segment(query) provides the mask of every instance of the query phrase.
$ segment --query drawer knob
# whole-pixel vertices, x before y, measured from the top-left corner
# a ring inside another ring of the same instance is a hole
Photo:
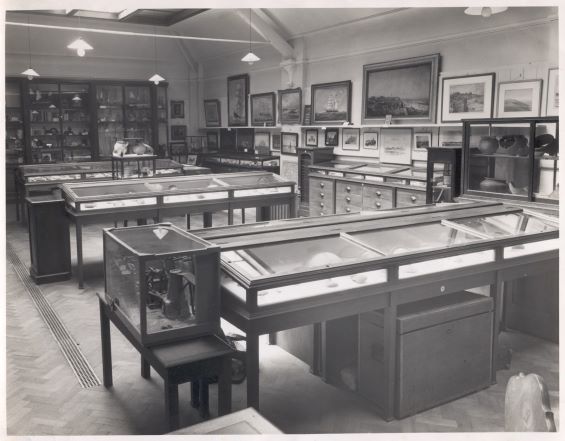
[[[348,202],[352,201],[350,200],[352,199],[348,196],[344,199]]]
[[[376,202],[376,204],[375,204],[377,208],[380,208],[381,207],[381,203],[380,202]]]
[[[376,195],[377,197],[381,197],[382,193],[380,191],[376,191]]]
[[[325,194],[322,192],[320,192],[320,197],[323,198],[324,198]]]
[[[415,202],[417,200],[416,196],[412,195],[410,198],[412,202]]]
[[[350,192],[351,191],[351,187],[349,186],[347,186],[346,189],[346,191]]]
[[[321,186],[323,188],[325,185],[322,181],[320,184],[320,188]]]
[[[324,207],[324,203],[322,201],[320,204],[321,207]]]
[[[346,212],[350,212],[351,210],[348,206],[346,209]]]

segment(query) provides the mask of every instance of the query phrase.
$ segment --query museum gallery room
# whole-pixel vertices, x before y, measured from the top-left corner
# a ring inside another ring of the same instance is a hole
[[[14,436],[117,435],[380,434],[446,432],[559,432],[559,154],[558,7],[512,5],[427,7],[412,4],[378,8],[289,1],[280,9],[269,3],[162,2],[31,2],[7,1],[5,32],[5,277],[5,434]]]

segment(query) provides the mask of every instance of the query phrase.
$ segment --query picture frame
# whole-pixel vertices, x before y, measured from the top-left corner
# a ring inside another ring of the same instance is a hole
[[[281,132],[281,153],[295,155],[297,154],[298,140],[298,134],[293,132]]]
[[[386,128],[381,130],[380,157],[380,162],[385,163],[411,165],[412,155],[412,143],[413,137],[411,128]]]
[[[378,150],[378,144],[379,132],[375,131],[365,131],[362,135],[363,138],[362,143],[364,149],[373,150]]]
[[[311,124],[339,124],[350,121],[351,117],[351,94],[352,82],[349,80],[337,82],[316,84],[311,85]]]
[[[494,97],[495,73],[487,73],[478,75],[471,75],[443,78],[442,81],[442,91],[441,122],[448,122],[461,121],[461,119],[482,118],[489,118],[493,117]]]
[[[208,99],[204,101],[204,111],[205,121],[206,127],[221,127],[221,112],[220,101],[217,99]]]
[[[197,164],[198,155],[192,154],[188,154],[186,160],[186,164],[196,166]]]
[[[342,150],[346,150],[359,151],[360,149],[360,128],[342,128]]]
[[[228,112],[228,126],[248,126],[248,106],[249,84],[249,75],[247,74],[238,75],[227,77],[227,90]]]
[[[260,148],[270,150],[270,143],[271,145],[270,138],[270,132],[255,132],[254,137],[254,147],[255,149]]]
[[[540,115],[541,101],[542,79],[526,80],[502,82],[498,84],[498,94],[497,117],[536,117]]]
[[[185,141],[186,139],[187,133],[187,129],[186,125],[172,125],[170,126],[171,130],[171,140],[174,141]]]
[[[302,125],[311,125],[311,105],[304,105],[303,118]]]
[[[339,145],[339,129],[335,128],[337,129],[326,129],[325,134],[325,146],[330,146],[334,147]]]
[[[550,68],[548,71],[547,89],[546,104],[546,116],[559,116],[559,73],[558,68]]]
[[[250,129],[240,129],[236,131],[236,151],[251,152],[254,148],[254,129],[248,128]]]
[[[170,102],[171,114],[171,119],[181,119],[185,118],[184,104],[184,100],[171,100]]]
[[[218,134],[216,131],[208,131],[206,135],[207,144],[207,148],[210,149],[219,149]]]
[[[302,89],[301,88],[296,88],[292,89],[278,90],[278,101],[280,124],[301,124]]]
[[[415,132],[413,135],[413,145],[416,150],[420,149],[425,151],[427,147],[431,147],[432,141],[432,133],[428,132]]]
[[[307,129],[305,132],[305,145],[308,146],[317,147],[318,145],[318,130],[316,129]]]
[[[363,124],[382,124],[385,120],[387,115],[391,115],[392,120],[402,123],[435,123],[436,119],[438,76],[440,57],[439,53],[430,55],[363,65],[362,113],[361,118]]]
[[[250,96],[251,118],[251,126],[274,126],[276,122],[276,96],[274,92],[270,92],[266,93],[254,94]]]
[[[278,134],[272,134],[272,141],[271,150],[274,151],[280,151],[281,149],[281,134],[276,133]]]

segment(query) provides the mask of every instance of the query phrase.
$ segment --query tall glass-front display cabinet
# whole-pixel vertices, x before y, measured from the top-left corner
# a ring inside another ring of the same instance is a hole
[[[15,188],[14,171],[19,165],[24,163],[25,142],[24,119],[21,96],[21,83],[16,80],[7,80],[5,84],[5,103],[6,133],[5,145],[6,151],[6,185],[7,199],[11,199],[15,197]]]
[[[559,198],[559,130],[557,117],[542,117],[538,118],[488,119],[464,120],[464,169],[463,192],[469,195],[496,197],[526,203],[534,202],[557,205]]]

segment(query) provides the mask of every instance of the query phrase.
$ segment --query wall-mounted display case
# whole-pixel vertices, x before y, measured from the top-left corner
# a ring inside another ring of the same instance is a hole
[[[464,120],[463,194],[471,196],[502,198],[519,203],[536,203],[548,205],[558,204],[559,194],[559,130],[557,117],[545,117],[541,118],[509,118]]]
[[[105,299],[140,343],[147,346],[214,333],[218,330],[220,309],[219,304],[219,248],[170,224],[155,224],[157,225],[106,229],[103,234],[105,279]]]

